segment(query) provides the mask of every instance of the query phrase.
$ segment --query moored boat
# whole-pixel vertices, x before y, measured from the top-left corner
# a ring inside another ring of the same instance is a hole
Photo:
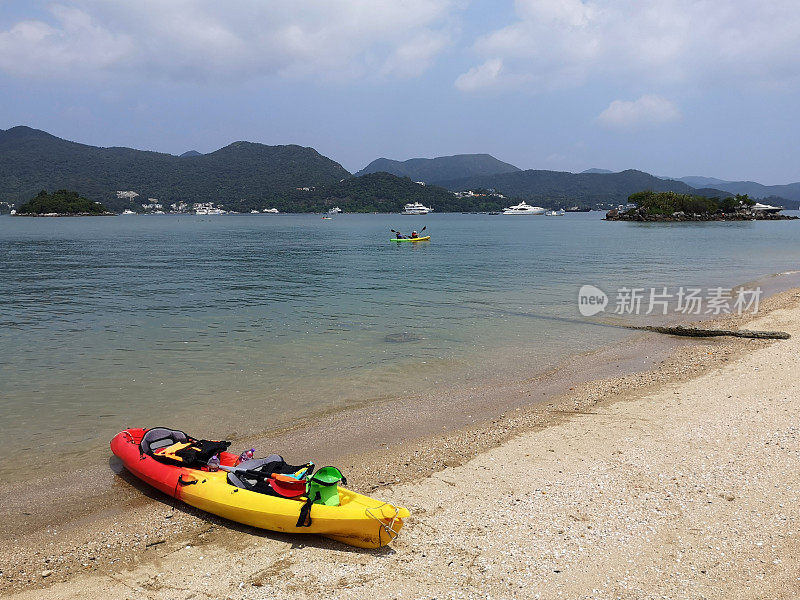
[[[433,211],[433,208],[424,206],[421,202],[414,202],[412,203],[408,203],[404,205],[404,208],[401,214],[406,215],[424,215],[429,213]]]
[[[528,205],[524,200],[520,204],[503,209],[502,215],[544,215],[547,210],[541,207]]]
[[[761,203],[757,202],[749,208],[752,212],[756,212],[764,214],[776,214],[784,209],[780,207]]]

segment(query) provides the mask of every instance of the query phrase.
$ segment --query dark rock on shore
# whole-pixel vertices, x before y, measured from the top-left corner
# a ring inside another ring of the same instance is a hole
[[[657,222],[686,222],[709,221],[740,221],[763,220],[794,220],[800,217],[755,211],[744,210],[731,213],[721,213],[687,214],[682,212],[675,212],[670,215],[660,214],[649,214],[639,209],[633,209],[621,212],[615,208],[607,212],[605,220],[614,221]]]

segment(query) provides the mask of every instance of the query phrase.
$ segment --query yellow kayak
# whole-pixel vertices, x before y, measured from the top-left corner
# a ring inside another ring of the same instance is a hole
[[[390,238],[390,241],[397,242],[412,242],[429,241],[431,236],[423,236],[425,237],[409,238]]]
[[[189,468],[176,464],[166,464],[154,458],[154,454],[142,451],[142,439],[149,429],[134,428],[121,431],[111,441],[112,452],[121,459],[127,470],[150,485],[192,506],[238,523],[278,532],[319,534],[353,546],[364,548],[378,548],[391,542],[397,535],[410,513],[406,510],[338,486],[339,506],[314,503],[310,505],[310,525],[298,527],[298,519],[306,497],[288,498],[266,494],[230,485],[226,470],[209,471],[204,468]],[[219,452],[221,465],[233,465],[238,457],[227,452]]]
[[[300,500],[276,497],[232,486],[227,482],[227,474],[223,471],[211,472],[198,472],[191,476],[183,476],[184,481],[197,480],[197,485],[183,485],[181,500],[195,507],[245,525],[275,531],[293,533],[316,533],[356,547],[375,548],[388,544],[398,533],[409,513],[407,509],[394,506],[340,487],[338,489],[340,500],[340,506],[313,505],[311,510],[312,522],[309,527],[298,528],[296,524],[302,504]]]

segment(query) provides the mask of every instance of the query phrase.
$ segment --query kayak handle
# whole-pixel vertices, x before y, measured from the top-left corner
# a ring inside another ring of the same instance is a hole
[[[178,479],[177,483],[182,486],[197,484],[198,482],[196,479],[192,480],[185,480],[183,479],[183,475],[181,474]]]
[[[386,502],[376,507],[374,507],[365,509],[366,515],[377,522],[380,527],[378,531],[379,541],[380,543],[382,530],[389,536],[389,542],[393,541],[399,534],[394,530],[395,524],[399,517],[399,508]],[[383,516],[383,508],[388,506],[390,510],[394,508],[394,514],[391,519]],[[381,513],[380,517],[373,512],[380,509]]]

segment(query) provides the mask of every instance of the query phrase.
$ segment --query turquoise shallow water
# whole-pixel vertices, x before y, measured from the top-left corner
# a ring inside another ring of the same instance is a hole
[[[56,450],[61,456],[78,457],[105,449],[108,439],[123,426],[174,425],[226,434],[262,431],[353,403],[444,388],[469,381],[526,376],[544,370],[566,356],[621,339],[627,332],[578,323],[577,289],[586,282],[610,291],[623,286],[728,286],[800,266],[799,222],[672,224],[606,223],[599,212],[554,218],[435,214],[417,218],[394,215],[341,215],[329,221],[313,215],[149,216],[55,219],[0,218],[0,447],[7,464],[37,449]],[[433,240],[426,244],[390,244],[389,228],[426,226]]]

